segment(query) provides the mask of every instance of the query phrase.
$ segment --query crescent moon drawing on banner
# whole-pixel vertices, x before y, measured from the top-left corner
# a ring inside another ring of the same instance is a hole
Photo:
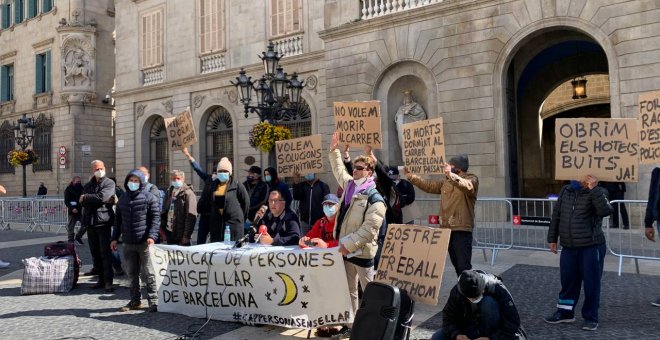
[[[275,274],[278,275],[283,282],[285,287],[284,298],[277,305],[282,306],[288,305],[295,301],[297,297],[298,290],[294,280],[289,275],[284,273],[279,272]]]

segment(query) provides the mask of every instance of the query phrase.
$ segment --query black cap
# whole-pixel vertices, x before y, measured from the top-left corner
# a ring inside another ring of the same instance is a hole
[[[251,166],[248,171],[249,172],[256,174],[261,175],[262,171],[260,167],[256,166]]]
[[[465,154],[459,154],[449,159],[448,163],[463,171],[463,172],[467,172],[467,171],[469,167],[469,160],[467,155]]]
[[[480,272],[472,270],[464,270],[461,274],[459,278],[458,289],[461,294],[468,298],[474,298],[478,297],[484,293],[485,287],[485,280]]]
[[[389,166],[388,169],[387,175],[390,176],[394,176],[399,175],[399,171],[397,167],[393,166]]]

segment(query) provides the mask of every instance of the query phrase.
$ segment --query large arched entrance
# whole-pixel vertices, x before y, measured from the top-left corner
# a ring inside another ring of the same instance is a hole
[[[522,40],[514,55],[504,70],[505,124],[505,141],[508,146],[508,186],[507,191],[513,197],[543,197],[558,192],[562,183],[554,180],[554,121],[558,118],[573,118],[582,117],[605,118],[610,117],[609,85],[607,56],[599,44],[593,39],[585,34],[564,28],[553,28],[535,33]],[[584,77],[587,79],[587,97],[573,99],[571,80]],[[604,76],[606,84],[597,88],[594,75]],[[552,102],[552,110],[543,110],[544,104],[548,105]]]

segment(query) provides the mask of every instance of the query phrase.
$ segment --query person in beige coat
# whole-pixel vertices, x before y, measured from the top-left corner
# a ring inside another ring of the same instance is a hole
[[[360,156],[353,161],[353,175],[348,173],[343,163],[341,153],[337,148],[339,143],[337,134],[334,133],[330,147],[329,158],[333,174],[343,191],[340,201],[340,211],[335,223],[334,238],[339,240],[339,250],[343,255],[350,296],[354,314],[358,308],[358,280],[364,289],[368,282],[372,281],[375,273],[374,268],[374,260],[377,250],[377,236],[382,225],[386,211],[386,207],[382,196],[376,189],[376,184],[373,179],[375,163],[370,157]],[[352,324],[344,327],[333,338],[349,337]]]
[[[450,228],[451,234],[448,252],[458,277],[465,270],[472,269],[471,263],[472,249],[472,233],[474,225],[474,208],[476,202],[479,182],[477,176],[467,172],[469,165],[468,155],[462,154],[451,158],[445,166],[444,171],[444,178],[438,181],[425,180],[409,172],[405,167],[404,172],[411,183],[425,192],[441,195],[440,212],[440,228]]]

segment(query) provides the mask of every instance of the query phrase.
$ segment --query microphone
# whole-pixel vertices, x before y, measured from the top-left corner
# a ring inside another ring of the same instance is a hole
[[[262,212],[262,214],[261,216],[257,218],[255,216],[255,220],[253,222],[254,225],[256,225],[262,220],[266,213],[268,209],[269,208],[265,205],[262,205],[259,209],[257,213]]]
[[[234,247],[237,248],[238,248],[242,247],[245,242],[249,240],[250,236],[251,236],[255,235],[257,231],[254,227],[255,226],[250,226],[247,233],[241,238],[238,240],[236,242]]]
[[[258,235],[256,239],[255,238],[255,243],[258,243],[261,237],[268,232],[267,229],[268,228],[264,225],[260,225],[258,232]]]

